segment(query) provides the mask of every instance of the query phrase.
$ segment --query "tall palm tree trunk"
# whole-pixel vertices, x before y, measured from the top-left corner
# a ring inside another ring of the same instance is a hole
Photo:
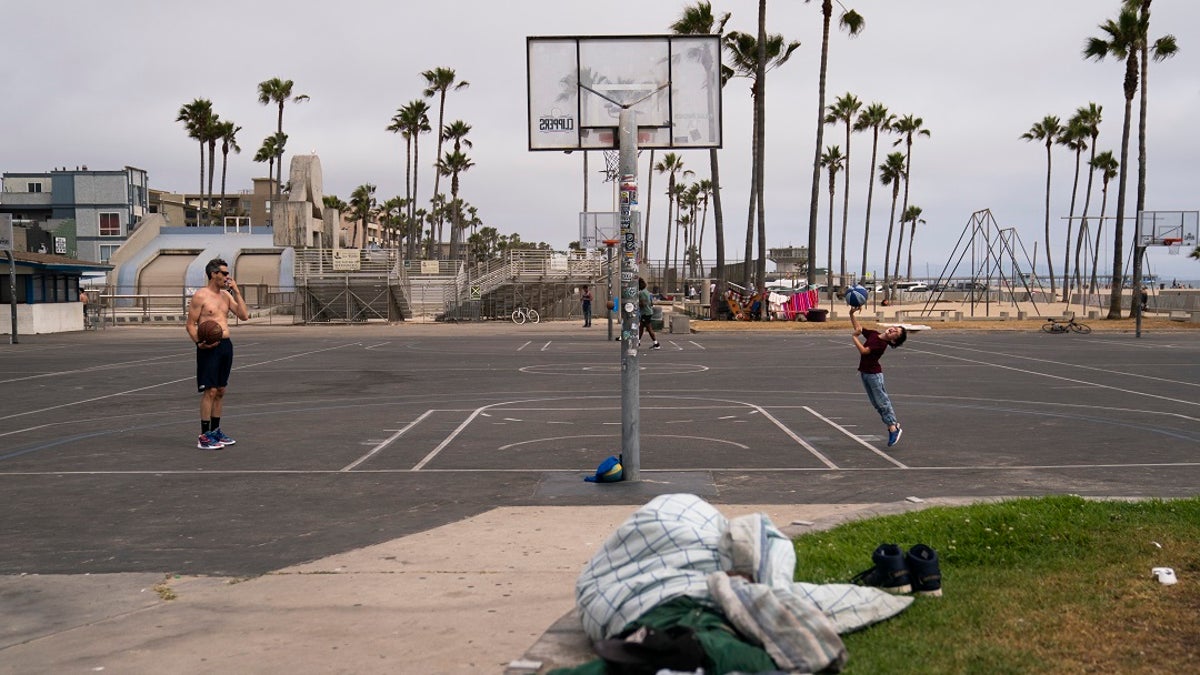
[[[1053,262],[1050,253],[1051,236],[1050,233],[1050,203],[1052,170],[1051,165],[1051,144],[1048,140],[1046,144],[1047,167],[1046,178],[1045,204],[1044,215],[1045,213],[1044,230],[1047,254],[1046,259],[1051,286],[1051,295],[1056,297],[1056,281],[1053,268]]]
[[[640,255],[642,264],[649,264],[649,248],[650,226],[651,204],[653,193],[652,187],[655,163],[654,162],[655,149],[650,149],[649,168],[647,179],[646,200],[646,206],[645,211],[642,215],[644,219]],[[619,182],[621,177],[617,176],[613,179]]]
[[[826,76],[827,69],[830,23],[832,12],[832,0],[822,0],[822,14],[823,18],[821,51],[819,72],[818,95],[817,132],[814,153],[809,221],[808,244],[809,267],[807,280],[810,285],[816,284],[814,260],[817,242],[817,224],[819,189],[821,175],[820,159],[823,146],[823,137],[825,110]]]
[[[1133,91],[1129,85],[1131,81],[1136,88],[1136,53],[1132,52],[1127,60],[1126,83],[1126,91],[1121,148],[1121,155],[1118,182],[1117,212],[1113,235],[1114,242],[1113,261],[1108,319],[1117,319],[1121,318],[1124,212],[1126,206],[1127,166],[1131,125]],[[1141,268],[1135,266],[1135,271]]]
[[[723,298],[726,283],[725,258],[725,239],[717,149],[709,149],[710,169],[710,177],[712,184],[712,199],[714,215],[714,231],[716,251],[715,255],[716,273],[716,297],[710,297],[710,307],[719,306],[719,298]],[[711,315],[715,318],[718,314],[711,310]]]
[[[869,183],[864,223],[862,262],[860,272],[860,281],[866,278],[867,270],[871,209],[873,198],[873,190],[875,178],[875,170],[877,158],[877,150],[879,130],[878,125],[874,129],[872,150],[869,175]]]
[[[1071,197],[1065,242],[1063,270],[1063,278],[1064,300],[1069,304],[1072,287],[1070,282],[1071,260],[1071,243],[1073,228],[1081,155],[1081,151],[1076,149],[1076,160]]]

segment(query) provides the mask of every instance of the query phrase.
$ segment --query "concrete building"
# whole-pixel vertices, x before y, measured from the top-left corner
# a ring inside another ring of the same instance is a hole
[[[63,168],[41,173],[7,172],[0,179],[0,213],[12,214],[14,227],[25,229],[26,244],[30,252],[56,254],[79,260],[104,263],[121,246],[149,210],[148,178],[146,171],[127,166],[120,170],[89,170],[85,167],[74,169]]]

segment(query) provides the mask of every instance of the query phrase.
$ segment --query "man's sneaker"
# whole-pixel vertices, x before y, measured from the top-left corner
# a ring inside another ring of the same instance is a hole
[[[209,432],[209,435],[224,446],[230,446],[236,444],[237,441],[226,435],[219,429],[216,429]]]
[[[661,346],[659,342],[655,341],[652,347],[650,348],[654,350],[661,349]]]
[[[894,594],[905,594],[911,592],[912,588],[904,554],[898,545],[883,543],[872,554],[874,566],[852,578],[851,582],[862,585],[877,587]]]
[[[198,436],[197,448],[204,450],[219,450],[225,446],[221,441],[214,437],[213,437],[211,431],[207,433],[203,433]]]
[[[927,545],[917,544],[910,549],[906,555],[905,560],[912,584],[914,594],[923,596],[940,597],[942,593],[940,568],[936,551]]]
[[[895,431],[889,431],[888,436],[888,447],[891,447],[897,444],[902,434],[902,428],[897,424]]]

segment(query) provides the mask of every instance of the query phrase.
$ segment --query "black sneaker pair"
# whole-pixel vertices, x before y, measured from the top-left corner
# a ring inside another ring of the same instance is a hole
[[[855,576],[851,581],[857,584],[877,587],[894,594],[903,594],[912,593],[923,596],[938,597],[942,596],[940,568],[936,551],[927,545],[917,544],[905,553],[898,545],[885,543],[878,546],[871,556],[875,566]]]

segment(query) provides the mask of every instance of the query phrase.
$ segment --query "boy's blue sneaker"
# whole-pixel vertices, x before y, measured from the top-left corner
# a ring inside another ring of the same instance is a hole
[[[227,436],[220,429],[216,429],[209,432],[209,435],[224,446],[230,446],[236,444],[237,441]]]
[[[851,582],[856,584],[877,587],[894,594],[903,594],[910,593],[912,589],[908,567],[905,562],[905,555],[897,544],[891,544],[883,543],[872,553],[872,558],[875,565],[852,578]]]
[[[905,560],[912,584],[914,594],[923,596],[940,597],[942,593],[940,568],[936,551],[927,545],[917,544],[908,551]]]
[[[220,441],[212,436],[211,432],[203,433],[198,436],[197,448],[203,450],[221,450],[225,445]]]
[[[889,431],[888,435],[888,439],[887,446],[891,447],[897,444],[902,434],[902,428],[897,424],[895,431]]]

